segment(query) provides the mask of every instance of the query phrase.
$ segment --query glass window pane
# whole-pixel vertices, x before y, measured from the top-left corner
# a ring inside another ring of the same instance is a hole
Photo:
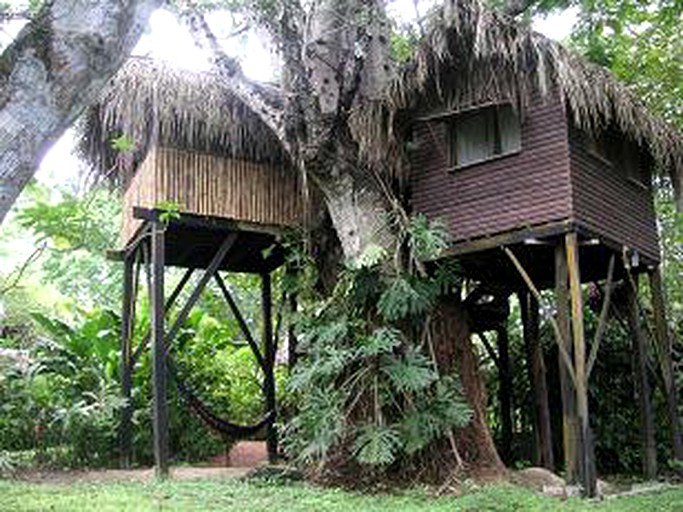
[[[479,110],[458,115],[450,125],[449,130],[450,166],[455,167],[460,167],[484,161],[496,156],[518,151],[521,147],[521,134],[519,118],[510,105],[486,107]]]
[[[504,106],[498,109],[501,144],[501,154],[504,154],[519,150],[521,147],[521,134],[519,118],[511,106]]]
[[[480,112],[473,115],[464,116],[456,121],[456,145],[457,165],[461,166],[483,160],[493,155],[494,149],[494,131],[491,121],[491,117]]]

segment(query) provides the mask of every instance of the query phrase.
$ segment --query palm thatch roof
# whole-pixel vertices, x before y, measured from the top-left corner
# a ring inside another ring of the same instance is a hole
[[[454,112],[478,104],[509,102],[523,109],[534,95],[559,94],[569,107],[574,124],[592,134],[613,126],[648,150],[659,165],[675,177],[683,175],[683,138],[680,133],[645,108],[644,104],[607,70],[586,60],[558,43],[486,7],[481,0],[445,0],[443,5],[433,10],[428,20],[426,33],[414,57],[400,72],[393,84],[386,100],[371,108],[360,109],[355,117],[361,146],[371,161],[386,162],[388,156],[377,149],[390,145],[392,127],[399,118],[434,108]]]
[[[109,177],[124,183],[144,157],[151,146],[156,144],[200,151],[258,162],[280,163],[286,160],[281,145],[275,135],[252,111],[237,100],[215,73],[180,70],[153,59],[133,57],[129,60],[108,84],[97,103],[87,111],[80,128],[82,135],[79,145],[81,153],[100,176],[109,172]],[[255,84],[273,105],[280,102],[279,89],[269,84]],[[114,148],[112,140],[123,135],[134,145],[132,150]]]
[[[384,100],[358,108],[350,118],[362,155],[393,173],[402,172],[399,128],[405,119],[433,108],[456,111],[477,104],[510,101],[523,110],[533,95],[559,94],[568,106],[575,124],[591,133],[614,126],[649,151],[659,165],[677,178],[683,176],[683,136],[650,111],[605,69],[589,62],[552,40],[486,7],[481,0],[444,0],[444,4],[431,12],[426,33],[413,58],[398,74]],[[216,74],[181,71],[148,59],[131,59],[109,84],[99,102],[86,116],[81,149],[101,173],[113,167],[131,173],[153,142],[259,161],[287,161],[277,139],[257,116],[235,98]],[[123,133],[136,143],[136,151],[125,154],[111,148],[111,139]],[[279,91],[275,86],[259,85],[275,105],[280,101]]]

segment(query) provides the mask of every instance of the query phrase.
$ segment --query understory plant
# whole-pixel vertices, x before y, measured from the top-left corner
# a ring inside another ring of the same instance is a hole
[[[288,385],[296,403],[296,413],[284,428],[284,448],[291,458],[303,464],[323,466],[337,454],[344,454],[371,471],[384,471],[399,461],[418,454],[434,441],[449,435],[454,427],[464,426],[470,420],[471,412],[461,393],[459,382],[455,374],[439,374],[428,326],[429,313],[442,293],[446,293],[456,280],[454,272],[446,267],[435,266],[431,273],[424,270],[425,261],[435,259],[446,245],[443,227],[419,217],[406,222],[401,250],[395,255],[378,246],[370,245],[358,259],[345,265],[330,296],[313,298],[305,304],[296,321],[300,337],[300,350],[304,354]],[[310,291],[310,282],[298,285]],[[304,276],[311,276],[311,272],[299,272]]]

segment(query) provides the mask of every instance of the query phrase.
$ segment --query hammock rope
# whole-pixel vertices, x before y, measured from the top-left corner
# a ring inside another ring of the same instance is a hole
[[[268,411],[259,422],[253,425],[241,425],[233,423],[221,418],[211,411],[209,407],[203,402],[179,376],[175,365],[169,356],[168,361],[168,372],[175,382],[178,392],[186,403],[191,411],[195,413],[209,428],[215,431],[225,438],[242,438],[249,437],[255,434],[274,420],[275,414],[273,410]]]

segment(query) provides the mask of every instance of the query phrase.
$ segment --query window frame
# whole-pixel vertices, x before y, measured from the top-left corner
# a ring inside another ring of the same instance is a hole
[[[454,113],[446,118],[446,145],[447,171],[452,172],[457,171],[518,154],[523,150],[522,121],[518,111],[516,111],[511,103],[492,103],[471,108]],[[471,117],[489,115],[493,115],[494,152],[488,156],[460,164],[457,163],[457,131],[458,121]],[[518,144],[512,149],[505,152],[502,151],[501,111],[508,108],[514,117],[518,131]]]

